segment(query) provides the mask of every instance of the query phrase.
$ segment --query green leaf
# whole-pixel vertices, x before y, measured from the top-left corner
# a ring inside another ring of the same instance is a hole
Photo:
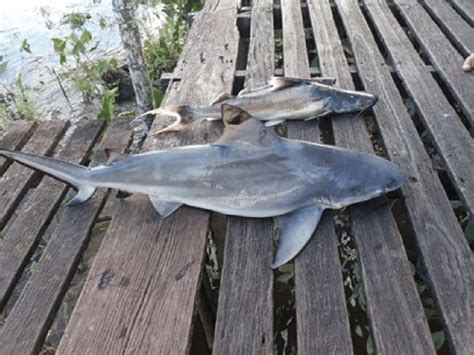
[[[366,346],[366,350],[368,354],[374,354],[374,350],[372,337],[369,335],[367,339]]]
[[[84,43],[83,44],[87,43],[92,40],[92,36],[91,32],[86,29],[84,29],[80,37],[80,42]]]
[[[115,97],[117,93],[117,88],[115,88],[111,90],[104,90],[102,94],[101,101],[102,105],[101,110],[98,115],[97,117],[103,120],[108,124],[111,122],[114,117],[115,113]]]
[[[23,51],[27,52],[31,54],[32,53],[31,50],[30,45],[27,40],[28,39],[23,39],[22,44],[21,42],[20,50]]]
[[[72,51],[71,52],[75,57],[79,57],[80,54],[84,54],[86,50],[86,49],[82,42],[78,41],[74,44]]]
[[[441,349],[441,348],[444,344],[445,340],[445,336],[443,331],[440,331],[432,333],[432,337],[435,348],[437,350]]]
[[[473,243],[474,241],[474,218],[471,218],[471,219],[468,223],[465,229],[465,236],[467,240],[469,243]]]
[[[99,25],[102,30],[103,30],[107,27],[107,23],[105,19],[102,16],[99,20]]]
[[[56,53],[60,54],[64,52],[66,45],[66,41],[59,38],[52,38],[54,50]]]

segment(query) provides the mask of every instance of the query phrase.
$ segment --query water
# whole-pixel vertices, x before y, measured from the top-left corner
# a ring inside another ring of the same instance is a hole
[[[61,72],[58,55],[54,53],[52,38],[56,37],[63,38],[72,32],[70,25],[66,23],[67,15],[72,12],[89,14],[90,18],[84,26],[93,34],[94,41],[98,41],[97,49],[91,56],[92,61],[98,57],[112,57],[123,59],[118,29],[115,23],[111,0],[2,0],[0,7],[0,92],[11,91],[16,77],[20,74],[23,82],[27,88],[28,97],[34,103],[39,119],[50,118],[52,113],[74,119],[78,119],[84,115],[85,106],[82,101],[81,95],[73,90],[70,82],[63,83],[73,107],[68,104],[52,71]],[[158,4],[157,8],[140,7],[137,12],[140,28],[144,38],[157,38],[161,22],[161,8]],[[30,46],[31,54],[21,50],[21,46],[25,38]],[[105,27],[100,27],[100,21],[105,22]],[[79,36],[82,30],[77,30]],[[93,115],[88,111],[87,116]]]
[[[11,1],[3,0],[0,9],[0,53],[6,66],[4,71],[0,73],[0,80],[8,82],[13,80],[23,67],[40,60],[46,65],[59,66],[58,59],[54,53],[51,38],[56,37],[63,37],[71,33],[70,25],[65,24],[65,14],[73,12],[85,13],[91,15],[91,20],[87,21],[86,26],[100,42],[95,55],[102,55],[109,52],[114,52],[120,48],[120,39],[114,22],[111,1],[73,0],[15,0]],[[139,18],[143,28],[150,29],[157,26],[159,9],[141,8],[139,12]],[[20,50],[24,38],[30,43],[31,54]],[[99,24],[100,18],[106,22],[106,28],[101,28]]]

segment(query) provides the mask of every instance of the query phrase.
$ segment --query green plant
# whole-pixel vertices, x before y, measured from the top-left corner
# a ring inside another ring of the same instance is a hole
[[[99,43],[85,25],[91,18],[89,14],[75,13],[71,13],[65,16],[67,22],[71,27],[71,33],[63,38],[52,38],[54,52],[58,55],[60,64],[63,68],[63,75],[72,80],[74,89],[82,93],[85,101],[90,101],[91,98],[97,98],[101,103],[101,108],[97,117],[102,119],[109,123],[115,114],[115,98],[118,90],[108,88],[103,81],[102,77],[107,71],[118,67],[118,61],[113,58],[94,61],[90,58],[96,49]],[[99,22],[99,26],[105,26],[105,20],[100,17]]]

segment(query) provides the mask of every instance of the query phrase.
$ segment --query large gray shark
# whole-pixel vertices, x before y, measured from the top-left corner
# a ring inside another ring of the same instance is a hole
[[[225,126],[222,136],[215,143],[167,149],[129,156],[122,156],[108,165],[89,168],[46,157],[0,149],[0,155],[45,173],[74,186],[78,191],[69,204],[76,204],[89,199],[98,187],[114,188],[148,195],[153,206],[164,219],[182,205],[187,205],[230,215],[259,218],[272,217],[279,230],[279,240],[275,258],[272,267],[278,267],[296,256],[311,238],[325,209],[338,209],[354,203],[365,201],[400,187],[404,180],[404,173],[392,163],[379,157],[339,148],[283,138],[244,111],[225,104],[222,108]]]
[[[159,113],[176,117],[176,122],[158,132],[175,131],[181,130],[192,121],[197,119],[216,120],[221,120],[221,106],[227,104],[239,107],[247,111],[255,118],[265,122],[266,126],[276,125],[286,120],[310,120],[333,114],[356,112],[366,110],[377,102],[377,96],[365,92],[344,90],[333,87],[335,80],[330,78],[322,78],[307,80],[282,77],[273,77],[268,85],[249,91],[245,89],[236,96],[232,96],[223,93],[208,106],[170,106],[156,109],[143,114],[138,117],[153,113]]]

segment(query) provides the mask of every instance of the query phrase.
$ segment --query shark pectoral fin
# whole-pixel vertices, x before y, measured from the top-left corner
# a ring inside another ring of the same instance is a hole
[[[282,119],[280,120],[273,120],[265,121],[265,126],[268,127],[274,126],[284,122],[286,120]]]
[[[183,205],[180,203],[164,201],[155,196],[150,195],[149,198],[155,210],[159,213],[162,218],[168,217],[170,215],[179,208],[179,207]]]
[[[84,186],[80,186],[78,189],[77,193],[64,205],[67,206],[74,206],[84,202],[88,200],[94,193],[96,189],[92,187]]]
[[[234,97],[228,93],[226,93],[224,92],[217,96],[210,104],[212,106]]]
[[[277,268],[294,258],[304,247],[308,242],[316,229],[324,209],[319,205],[314,205],[302,208],[281,216],[274,217],[274,222],[279,230],[279,237],[277,250],[274,260],[272,264],[272,268]]]

